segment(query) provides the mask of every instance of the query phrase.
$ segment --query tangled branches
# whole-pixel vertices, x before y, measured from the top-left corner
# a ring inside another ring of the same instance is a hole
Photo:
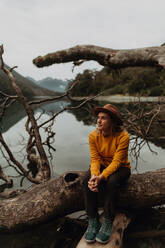
[[[70,92],[72,89],[78,82],[76,82],[69,87],[66,92],[62,95],[50,98],[45,98],[41,100],[37,100],[29,101],[24,96],[14,77],[12,72],[16,67],[9,69],[5,66],[2,56],[4,52],[3,46],[0,46],[0,69],[7,75],[16,94],[15,96],[11,96],[4,93],[5,92],[0,92],[1,98],[1,104],[0,121],[4,118],[6,109],[10,107],[13,102],[19,101],[23,106],[26,112],[27,116],[27,120],[25,125],[25,129],[28,135],[28,140],[26,145],[26,149],[28,164],[28,170],[26,170],[18,160],[14,156],[8,145],[7,146],[1,131],[0,134],[0,142],[8,156],[7,160],[12,162],[12,166],[16,166],[16,170],[33,183],[40,183],[50,179],[51,175],[50,163],[52,158],[52,154],[51,151],[55,151],[54,145],[55,132],[52,131],[52,126],[53,128],[55,118],[61,113],[67,110],[77,109],[83,106],[88,102],[96,97],[89,97],[84,100],[78,101],[77,105],[73,107],[66,106],[62,109],[56,113],[52,113],[51,117],[46,120],[42,121],[42,113],[36,118],[31,106],[37,106],[46,103],[57,101],[62,99],[66,99],[69,101],[77,101],[71,97]],[[40,133],[41,127],[45,133],[45,140],[42,140]],[[44,146],[49,150],[47,155],[45,151]]]
[[[147,145],[149,149],[152,153],[157,153],[150,147],[150,142],[158,143],[158,141],[163,139],[162,135],[161,134],[164,129],[164,120],[163,122],[164,114],[164,104],[162,103],[144,103],[140,102],[140,98],[139,97],[139,102],[129,104],[125,110],[123,114],[123,118],[125,122],[125,125],[128,131],[132,134],[130,154],[135,158],[136,163],[136,167],[137,167],[138,159],[140,156],[141,149],[142,149],[144,145]],[[158,134],[157,130],[159,124],[159,132]]]

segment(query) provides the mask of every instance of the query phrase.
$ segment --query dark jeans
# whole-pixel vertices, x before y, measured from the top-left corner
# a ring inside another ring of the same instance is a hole
[[[107,218],[113,219],[115,216],[116,206],[116,202],[118,191],[119,188],[121,184],[124,184],[129,177],[130,175],[130,169],[126,167],[120,167],[117,171],[110,175],[106,181],[101,181],[98,187],[99,192],[95,192],[91,191],[88,187],[88,182],[91,176],[90,170],[88,170],[85,176],[84,181],[84,188],[85,204],[87,215],[92,218],[97,216],[98,212],[98,207],[102,205],[103,205],[104,213],[104,217]]]

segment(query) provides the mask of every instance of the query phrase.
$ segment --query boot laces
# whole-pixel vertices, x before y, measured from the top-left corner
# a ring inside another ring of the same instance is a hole
[[[110,219],[104,218],[103,221],[103,223],[101,227],[101,230],[104,234],[105,232],[106,234],[107,230],[108,232],[111,227],[111,223]]]

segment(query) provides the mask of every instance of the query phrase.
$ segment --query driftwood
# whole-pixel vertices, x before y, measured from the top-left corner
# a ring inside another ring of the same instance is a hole
[[[12,186],[13,184],[13,180],[6,175],[3,171],[1,165],[0,166],[0,179],[4,180],[7,184]]]
[[[118,214],[117,214],[114,220],[110,240],[106,245],[104,245],[105,248],[121,248],[123,246],[123,242],[122,242],[124,230],[126,229],[130,221],[130,217],[129,219],[125,214],[120,214],[122,213]],[[77,248],[91,248],[89,247],[97,248],[102,247],[104,246],[103,245],[96,242],[91,245],[92,244],[87,244],[84,238],[84,234],[78,245],[77,244]]]
[[[64,63],[73,61],[75,66],[83,63],[81,62],[93,60],[104,66],[107,66],[114,69],[127,67],[130,66],[154,66],[162,68],[165,68],[165,47],[164,45],[157,47],[151,47],[135,49],[121,50],[114,50],[114,49],[91,45],[81,45],[70,48],[63,50],[48,54],[44,56],[39,56],[32,61],[38,67],[42,67],[51,65],[57,63]]]
[[[66,215],[84,209],[83,188],[82,181],[83,183],[83,177],[85,172],[69,172],[64,174],[57,179],[52,179],[39,185],[36,185],[29,189],[26,193],[19,195],[13,199],[3,200],[0,201],[0,229],[5,230],[16,229],[35,224],[38,224],[52,218]],[[127,185],[123,186],[119,193],[118,206],[124,208],[135,209],[165,204],[165,169],[161,169],[156,171],[135,175],[131,175]]]

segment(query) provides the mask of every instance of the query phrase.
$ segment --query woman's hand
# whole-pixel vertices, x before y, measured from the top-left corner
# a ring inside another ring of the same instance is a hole
[[[94,192],[98,192],[98,186],[101,180],[102,180],[105,178],[101,175],[98,176],[92,175],[88,182],[88,186],[90,190]]]
[[[94,192],[98,192],[98,187],[97,189],[98,186],[97,177],[98,176],[92,175],[88,182],[88,186],[90,190]]]

